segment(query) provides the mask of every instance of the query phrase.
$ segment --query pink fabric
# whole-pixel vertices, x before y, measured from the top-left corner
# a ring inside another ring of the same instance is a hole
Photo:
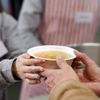
[[[98,5],[97,0],[46,0],[46,3],[44,11],[44,17],[42,22],[39,28],[40,37],[44,44],[52,44],[65,45],[75,43],[92,42],[94,38],[96,32],[98,21]],[[23,83],[22,94],[23,92],[22,97],[25,93],[24,99],[20,99],[22,100],[26,100],[25,98],[28,96],[33,96],[37,94],[46,93],[46,91],[44,87],[42,88],[43,85],[38,85],[34,86],[28,85],[30,84]],[[94,14],[93,19],[94,20],[90,23],[76,23],[75,20],[75,16],[76,12],[92,12]]]
[[[47,94],[47,91],[44,83],[43,82],[40,84],[35,85],[31,85],[25,82],[23,82],[22,89],[21,93],[20,100],[28,100],[29,97],[32,97],[42,95]]]
[[[43,23],[41,24],[39,32],[40,32],[40,37],[44,44],[53,44],[64,45],[68,44],[77,43],[90,42],[94,40],[94,38],[96,31],[98,23],[98,0],[92,0],[92,3],[91,0],[59,0],[46,0],[46,3],[44,16]],[[93,19],[91,23],[77,23],[75,20],[75,15],[76,17],[78,12],[89,12],[93,14]]]

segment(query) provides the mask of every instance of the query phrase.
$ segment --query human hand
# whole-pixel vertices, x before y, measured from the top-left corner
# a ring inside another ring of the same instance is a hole
[[[39,59],[35,59],[31,58],[32,57],[27,54],[23,54],[19,56],[18,56],[13,65],[14,65],[12,68],[13,73],[18,77],[21,79],[26,81],[31,84],[39,83],[40,82],[39,78],[40,80],[40,73],[44,71],[43,67],[39,66],[35,66],[40,63],[44,63],[44,61]]]
[[[72,65],[76,65],[74,67],[76,66],[77,68],[76,64],[77,66],[79,61],[80,61],[84,64],[84,68],[80,69],[78,69],[76,70],[77,74],[78,75],[80,80],[88,87],[94,91],[97,95],[100,95],[100,67],[91,59],[85,54],[77,51],[75,53],[77,57],[76,62],[73,63],[76,63]]]
[[[45,69],[45,71],[41,73],[43,76],[47,77],[47,80],[46,78],[45,82],[47,86],[48,91],[50,91],[55,85],[60,83],[61,82],[65,80],[74,79],[74,80],[78,80],[78,78],[76,74],[72,68],[72,67],[67,64],[66,61],[63,60],[63,58],[59,57],[57,59],[57,64],[59,68],[60,69]]]

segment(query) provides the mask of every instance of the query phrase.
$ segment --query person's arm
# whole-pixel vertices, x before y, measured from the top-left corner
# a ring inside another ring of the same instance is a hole
[[[52,90],[49,96],[49,100],[99,100],[97,96],[90,90],[87,88],[82,84],[78,81],[74,80],[66,80],[62,82],[55,86]]]
[[[26,43],[27,44],[32,47],[32,46],[41,45],[41,43],[39,39],[38,40],[38,35],[37,31],[39,26],[41,22],[41,17],[43,9],[43,6],[41,2],[43,1],[39,0],[24,0],[24,1],[21,12],[20,13],[18,25],[18,31],[21,35],[20,34],[21,39],[25,41]]]
[[[71,66],[67,64],[65,60],[61,57],[58,57],[57,60],[57,64],[59,69],[45,69],[44,72],[41,73],[43,77],[44,76],[47,78],[44,80],[47,86],[48,91],[50,91],[49,100],[98,100],[98,98],[96,96],[91,90],[81,83],[80,82],[78,77],[76,73]]]
[[[44,71],[43,67],[34,65],[40,63],[44,63],[44,61],[39,59],[35,59],[31,58],[28,54],[23,54],[19,56],[15,59],[10,60],[8,59],[2,60],[0,63],[0,89],[1,89],[5,88],[11,84],[17,82],[15,81],[23,80],[31,84],[41,83],[40,82],[40,77],[39,73],[43,72]]]
[[[14,77],[12,73],[12,66],[14,59],[10,60],[7,59],[0,62],[0,89],[5,88],[10,85],[16,82],[17,81]]]

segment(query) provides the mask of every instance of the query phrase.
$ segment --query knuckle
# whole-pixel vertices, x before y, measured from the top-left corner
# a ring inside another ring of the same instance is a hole
[[[34,74],[33,77],[37,79],[39,78],[39,75],[38,74]]]

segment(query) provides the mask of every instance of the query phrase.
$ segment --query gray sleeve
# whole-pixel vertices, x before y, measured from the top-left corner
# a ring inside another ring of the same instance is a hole
[[[12,63],[14,59],[10,60],[4,60],[0,62],[0,89],[3,88],[5,88],[10,85],[16,82],[16,81],[13,76],[11,69],[12,65]]]
[[[24,1],[21,12],[20,13],[18,27],[19,33],[21,34],[20,36],[28,46],[29,47],[30,47],[34,46],[39,45],[41,44],[39,38],[38,40],[38,35],[37,30],[39,26],[41,21],[42,7],[41,0],[24,0]]]
[[[22,48],[23,43],[22,45],[21,42],[21,41],[18,34],[17,29],[17,23],[15,19],[14,19],[9,15],[5,13],[3,13],[2,18],[3,22],[2,20],[3,24],[2,22],[2,39],[5,45],[8,50],[8,57],[11,58],[16,56],[26,51],[24,50],[26,49]]]

